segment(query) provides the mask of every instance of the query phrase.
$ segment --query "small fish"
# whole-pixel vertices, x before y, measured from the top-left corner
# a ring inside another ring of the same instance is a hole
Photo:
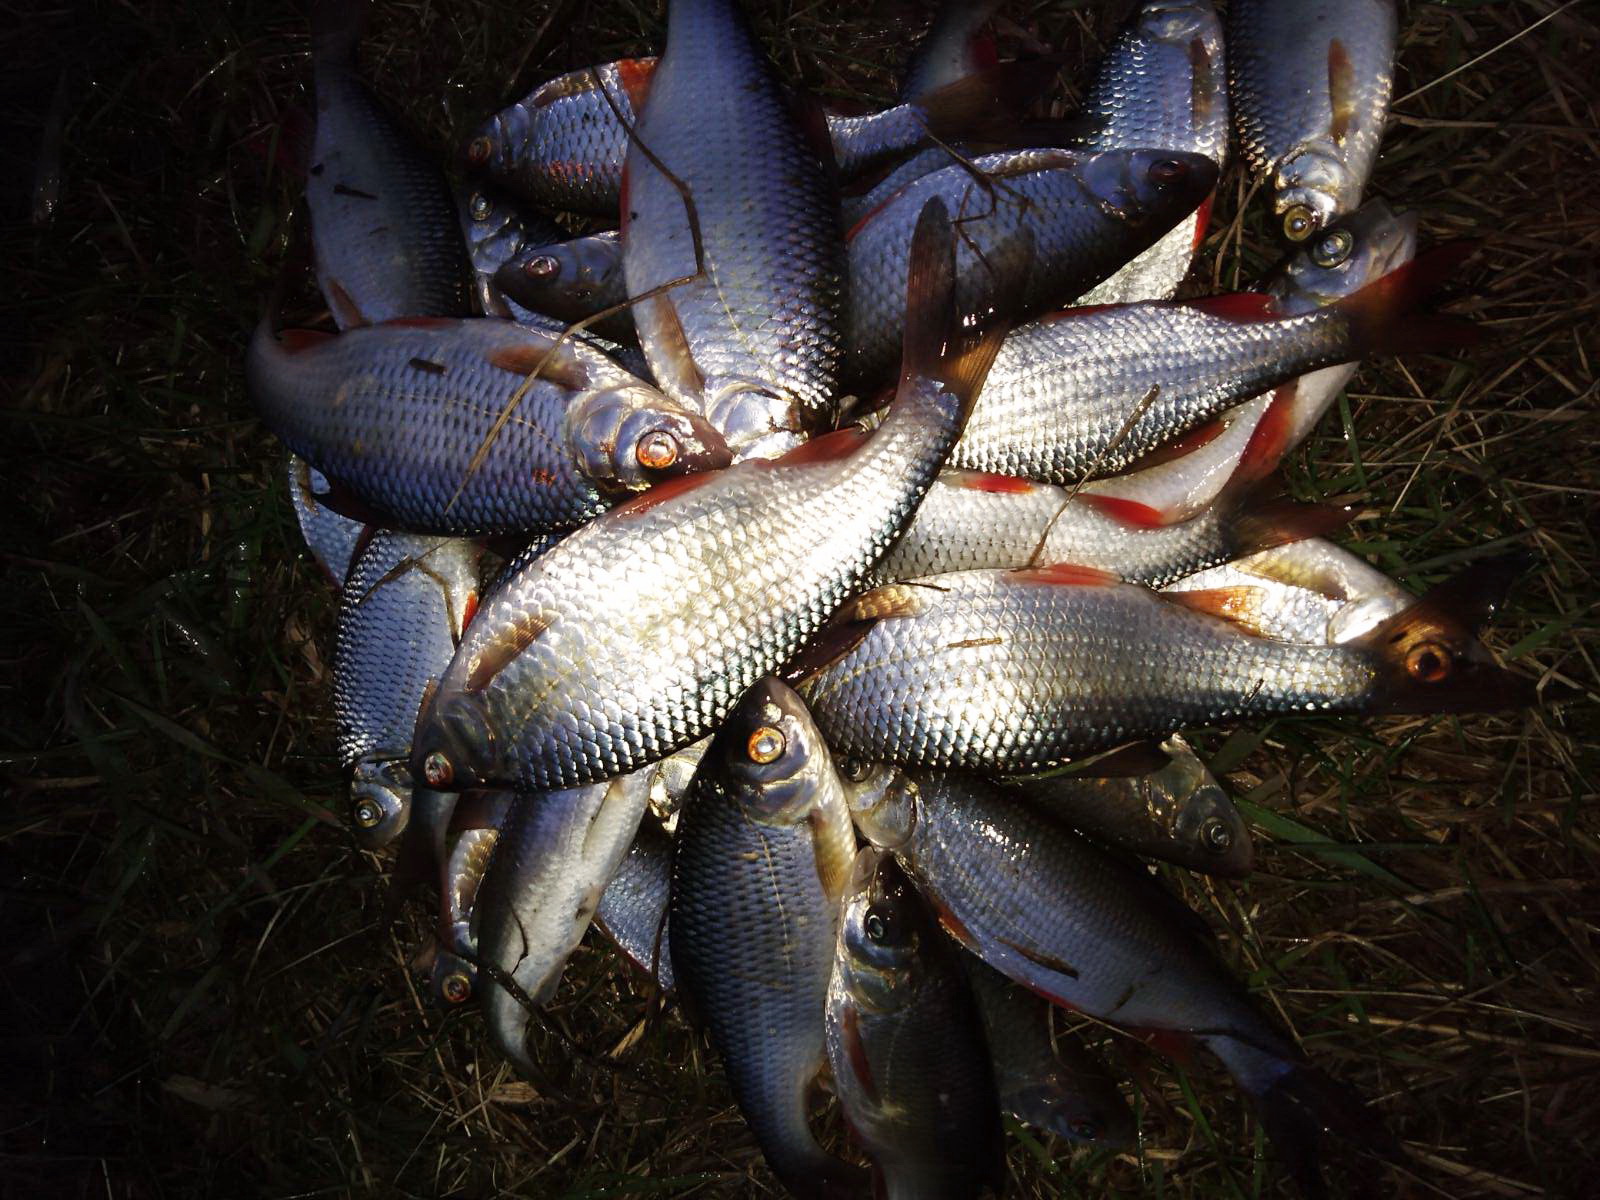
[[[554,222],[541,215],[527,212],[503,189],[482,183],[458,190],[458,211],[471,265],[476,310],[480,315],[518,318],[496,282],[496,273],[529,247],[560,240],[566,235]]]
[[[1059,1033],[1052,1044],[1050,1003],[1017,985],[972,954],[963,952],[960,957],[983,1021],[1002,1107],[1021,1121],[1075,1141],[1112,1148],[1128,1148],[1137,1142],[1135,1117],[1104,1064],[1073,1033]]]
[[[1249,627],[1252,596],[1247,589],[1163,594],[1123,583],[1106,573],[1069,564],[1018,571],[968,571],[875,589],[842,608],[831,637],[856,637],[855,645],[813,678],[806,691],[815,718],[837,752],[860,760],[1020,774],[1050,769],[1080,756],[1195,725],[1287,712],[1427,713],[1499,710],[1533,703],[1533,684],[1497,666],[1474,632],[1496,609],[1522,564],[1492,558],[1467,569],[1357,640],[1334,646],[1299,645],[1260,638]]]
[[[429,981],[436,1002],[446,1008],[464,1004],[476,993],[477,971],[470,959],[476,956],[477,940],[473,919],[476,897],[514,798],[510,792],[473,796],[467,802],[476,810],[471,826],[458,829],[442,864],[439,923],[436,935],[438,943]],[[452,822],[459,827],[465,804],[458,804]]]
[[[845,897],[827,1002],[827,1053],[844,1118],[871,1158],[884,1195],[889,1198],[978,1197],[987,1186],[1000,1193],[1004,1176],[1004,1147],[995,1077],[980,1012],[954,944],[942,933],[935,918],[890,854],[868,846],[858,853]]]
[[[519,306],[572,323],[624,304],[628,300],[620,235],[613,230],[573,239],[556,238],[543,242],[527,242],[498,268],[493,278],[496,288]],[[627,341],[635,337],[631,310],[624,309],[587,326],[612,340]]]
[[[532,1006],[544,1005],[554,995],[566,963],[593,919],[602,894],[632,844],[647,803],[647,780],[637,774],[579,788],[541,793],[522,793],[516,797],[474,901],[479,960],[493,967],[489,980],[477,980],[490,1038],[501,1053],[523,1070],[533,1070],[526,1042]],[[508,979],[521,995],[504,985]]]
[[[316,126],[306,184],[317,279],[336,323],[343,330],[405,317],[466,315],[468,308],[468,272],[452,194],[441,170],[358,76],[356,54],[365,12],[365,0],[331,0],[314,6],[312,48],[316,98]]]
[[[1227,33],[1230,95],[1241,151],[1253,174],[1273,189],[1273,206],[1284,236],[1292,242],[1302,242],[1359,204],[1377,157],[1392,92],[1398,21],[1394,0],[1239,0],[1229,6]]]
[[[411,318],[333,336],[289,329],[275,337],[267,323],[259,327],[247,353],[246,380],[265,421],[289,446],[366,506],[403,527],[441,533],[511,532],[571,527],[597,515],[623,494],[659,480],[727,465],[727,447],[705,420],[679,406],[589,347],[496,319]]]
[[[963,322],[954,314],[950,224],[933,204],[917,241],[910,288],[914,296],[902,385],[881,426],[870,435],[846,431],[815,440],[777,462],[751,461],[656,489],[580,528],[503,588],[483,607],[424,714],[413,743],[413,766],[435,787],[491,786],[516,780],[529,789],[576,786],[640,768],[710,734],[746,690],[801,649],[897,536],[940,467],[1000,337],[990,322]]]
[[[672,967],[667,915],[672,867],[672,839],[650,820],[642,823],[634,842],[601,897],[594,922],[628,959],[657,982],[662,992],[673,992],[677,983]]]
[[[1018,315],[1029,315],[1077,296],[1159,238],[1210,193],[1216,178],[1216,165],[1203,155],[1143,150],[1098,153],[1053,149],[1031,149],[984,155],[967,164],[949,166],[916,179],[862,219],[846,234],[849,262],[849,311],[846,375],[851,382],[872,386],[892,372],[904,329],[906,267],[912,230],[924,205],[932,196],[942,199],[960,234],[957,254],[960,305],[979,310],[1006,294]]]
[[[447,665],[478,605],[479,547],[471,541],[377,530],[356,559],[340,599],[334,658],[334,704],[341,758],[347,767],[364,758],[407,758],[418,709],[430,681]]]
[[[1214,777],[1180,735],[1174,735],[1160,746],[1171,761],[1157,771],[1129,776],[1096,777],[1092,771],[1020,778],[1015,781],[1019,793],[1082,833],[1126,851],[1218,876],[1245,877],[1253,867],[1253,848],[1247,824]]]
[[[363,522],[343,516],[327,506],[324,501],[331,489],[328,479],[303,459],[291,453],[287,461],[289,495],[303,538],[315,561],[336,590],[342,587],[358,548],[369,527]]]
[[[842,786],[826,747],[800,700],[780,682],[767,678],[749,690],[715,736],[681,815],[675,841],[669,909],[670,947],[674,975],[698,1012],[722,1061],[737,1103],[774,1173],[794,1195],[805,1197],[855,1195],[858,1172],[819,1147],[807,1121],[809,1091],[825,1060],[825,1017],[838,917],[855,852],[855,840]]]
[[[370,759],[357,762],[352,769],[351,798],[351,825],[356,841],[363,849],[374,851],[391,843],[405,832],[411,815],[413,785],[409,770],[404,763],[388,759]]]
[[[1205,154],[1221,168],[1226,158],[1228,138],[1227,88],[1222,28],[1211,0],[1144,0],[1108,51],[1083,106],[1082,117],[1095,131],[1080,142],[1085,149],[1102,150],[1163,147]],[[1205,237],[1211,205],[1209,197],[1161,239],[1076,301],[1084,305],[1167,299],[1175,293]]]

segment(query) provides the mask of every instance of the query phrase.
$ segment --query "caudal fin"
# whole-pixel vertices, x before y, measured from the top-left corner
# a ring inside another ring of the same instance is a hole
[[[1048,88],[1062,65],[1057,57],[1000,63],[978,71],[928,93],[914,101],[930,133],[943,141],[963,139],[987,141],[1002,139],[1015,128],[1031,103]]]
[[[1531,705],[1536,699],[1534,683],[1497,665],[1476,634],[1502,604],[1513,582],[1530,567],[1530,555],[1517,553],[1480,560],[1437,587],[1354,643],[1375,657],[1378,673],[1374,711],[1436,713],[1503,710]]]
[[[1353,345],[1360,356],[1418,352],[1441,352],[1469,347],[1484,341],[1481,327],[1461,317],[1418,310],[1478,247],[1478,243],[1461,241],[1438,245],[1332,305],[1349,319]]]

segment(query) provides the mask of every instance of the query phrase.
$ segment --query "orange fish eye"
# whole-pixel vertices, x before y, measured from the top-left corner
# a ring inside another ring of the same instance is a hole
[[[469,999],[472,991],[471,982],[464,972],[456,971],[445,977],[441,984],[441,992],[445,1000],[452,1005],[459,1005]]]
[[[661,470],[671,466],[679,457],[680,448],[677,440],[671,433],[661,430],[655,430],[644,435],[636,445],[636,459],[643,468],[654,470]]]
[[[772,726],[761,726],[750,735],[747,744],[747,753],[752,761],[759,764],[770,764],[780,757],[785,748],[786,742],[782,731]]]
[[[1408,650],[1405,661],[1406,670],[1413,678],[1424,683],[1437,683],[1447,678],[1452,673],[1453,659],[1449,650],[1435,642],[1423,642]]]
[[[467,158],[472,164],[481,165],[489,159],[493,148],[491,139],[486,135],[477,136],[469,143],[466,154]]]

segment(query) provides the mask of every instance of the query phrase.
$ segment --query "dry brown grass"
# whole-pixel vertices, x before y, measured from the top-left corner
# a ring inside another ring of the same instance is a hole
[[[773,1190],[709,1054],[674,1012],[656,1013],[607,947],[585,945],[537,1038],[544,1077],[523,1082],[487,1052],[476,1016],[432,1012],[407,967],[424,938],[419,914],[387,922],[384,861],[352,850],[332,747],[327,675],[333,603],[302,555],[280,482],[280,450],[253,420],[239,377],[244,341],[276,272],[296,187],[273,153],[279,119],[306,102],[303,25],[272,3],[139,7],[92,0],[80,9],[39,10],[8,36],[7,169],[27,181],[39,122],[63,70],[69,98],[62,211],[48,230],[10,226],[9,348],[5,770],[6,1096],[0,1189],[9,1195],[748,1195]],[[1600,265],[1600,110],[1593,85],[1600,36],[1592,3],[1411,4],[1402,45],[1400,96],[1374,192],[1422,212],[1429,235],[1485,237],[1463,302],[1495,335],[1471,354],[1370,365],[1297,461],[1293,481],[1307,494],[1365,494],[1375,513],[1350,535],[1377,563],[1421,587],[1487,546],[1526,545],[1540,560],[1492,637],[1530,675],[1585,690],[1590,702],[1504,717],[1373,721],[1283,720],[1200,738],[1258,824],[1261,870],[1245,884],[1179,882],[1224,933],[1230,954],[1317,1060],[1370,1094],[1413,1155],[1382,1192],[1481,1198],[1592,1195],[1600,1112],[1600,831],[1596,819],[1596,311]],[[380,3],[368,52],[369,75],[442,146],[526,80],[652,46],[662,27],[653,3],[574,5],[536,39],[550,5],[476,0],[459,4]],[[1147,1140],[1138,1156],[1109,1157],[1022,1135],[1012,1143],[1013,1195],[1285,1193],[1236,1092],[1208,1065],[1183,1075],[1123,1042]],[[817,2],[759,6],[780,62],[827,97],[888,96],[912,5]],[[1039,0],[1007,5],[1007,40],[1068,51],[1067,96],[1117,17],[1099,6]],[[1208,267],[1223,286],[1252,277],[1275,253],[1231,174]]]

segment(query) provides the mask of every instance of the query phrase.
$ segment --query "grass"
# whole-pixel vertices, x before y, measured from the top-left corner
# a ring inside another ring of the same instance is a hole
[[[303,23],[273,3],[139,7],[95,0],[37,12],[6,36],[5,168],[31,181],[39,129],[59,82],[67,99],[61,206],[49,227],[7,224],[5,613],[4,806],[6,1087],[0,1190],[15,1196],[339,1195],[728,1196],[773,1193],[718,1070],[675,1012],[655,1012],[606,946],[585,944],[537,1037],[541,1077],[519,1080],[487,1050],[477,1016],[433,1012],[408,967],[425,938],[419,911],[389,921],[384,860],[356,852],[345,830],[329,705],[332,599],[302,552],[282,486],[281,451],[256,423],[241,386],[242,347],[279,270],[298,190],[279,150],[280,120],[306,107]],[[1472,353],[1371,363],[1292,465],[1302,495],[1359,492],[1372,507],[1347,540],[1417,589],[1491,546],[1527,546],[1539,560],[1490,638],[1526,674],[1585,692],[1586,702],[1502,717],[1273,721],[1198,738],[1257,828],[1260,870],[1245,883],[1174,879],[1223,934],[1227,954],[1318,1061],[1370,1095],[1412,1154],[1381,1190],[1411,1196],[1510,1197],[1590,1194],[1600,1113],[1600,842],[1596,790],[1596,322],[1600,284],[1600,110],[1591,80],[1600,37],[1592,4],[1457,2],[1408,5],[1395,113],[1373,192],[1422,212],[1428,237],[1484,237],[1460,303],[1494,335]],[[656,45],[663,25],[654,4],[572,5],[538,37],[550,5],[380,3],[366,55],[370,77],[442,148],[527,80]],[[1020,1130],[1011,1145],[1011,1195],[1233,1197],[1288,1193],[1239,1097],[1209,1063],[1175,1073],[1136,1043],[1108,1046],[1134,1092],[1146,1141],[1138,1155],[1089,1154]],[[888,96],[912,4],[759,5],[777,59],[826,98]],[[1006,7],[1007,43],[1065,50],[1063,109],[1116,20],[1097,5],[1021,0]],[[1249,278],[1277,255],[1246,185],[1230,172],[1203,270],[1221,287]]]

